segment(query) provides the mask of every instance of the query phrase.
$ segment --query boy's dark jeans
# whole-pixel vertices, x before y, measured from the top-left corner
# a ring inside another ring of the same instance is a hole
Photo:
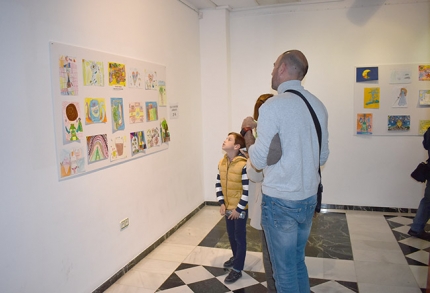
[[[228,235],[231,248],[233,253],[234,259],[233,269],[238,271],[242,271],[244,267],[247,246],[246,241],[246,225],[248,217],[248,212],[246,209],[246,215],[244,219],[229,220],[227,217],[225,217],[227,230]]]

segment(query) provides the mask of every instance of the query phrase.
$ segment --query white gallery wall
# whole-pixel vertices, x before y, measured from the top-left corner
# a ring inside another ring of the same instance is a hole
[[[0,129],[2,140],[0,148],[1,165],[0,244],[0,292],[60,292],[65,293],[92,292],[163,235],[204,201],[202,185],[202,129],[201,125],[199,27],[198,14],[178,1],[168,0],[87,1],[41,0],[1,0],[0,21],[1,101]],[[172,139],[167,150],[82,176],[59,182],[55,150],[49,45],[50,41],[58,42],[150,62],[166,66],[166,82],[168,105],[178,103],[180,118],[168,120]],[[130,226],[120,232],[120,221],[128,217]]]
[[[430,1],[346,0],[342,1],[326,1],[320,4],[294,5],[269,9],[230,11],[230,25],[229,34],[231,66],[230,71],[231,75],[229,97],[223,97],[231,105],[229,111],[206,113],[206,120],[215,119],[231,121],[227,131],[239,131],[243,118],[252,115],[254,103],[260,94],[271,92],[270,86],[273,64],[279,55],[288,49],[299,49],[308,57],[309,71],[303,83],[306,88],[320,98],[327,107],[329,115],[329,144],[331,153],[328,161],[322,172],[324,188],[323,203],[345,205],[416,208],[423,194],[424,185],[413,180],[409,175],[417,164],[427,158],[427,153],[422,146],[422,136],[353,136],[354,123],[353,100],[355,77],[355,66],[375,66],[389,64],[430,63]],[[220,145],[205,145],[204,154],[217,153],[212,163],[205,166],[205,200],[214,200],[213,189],[209,184],[216,173],[216,163],[220,154]],[[211,27],[205,22],[205,12],[213,15],[213,11],[204,12],[200,21],[209,32]],[[222,141],[226,134],[218,132],[215,140]]]

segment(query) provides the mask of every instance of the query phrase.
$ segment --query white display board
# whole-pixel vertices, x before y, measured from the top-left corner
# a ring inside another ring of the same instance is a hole
[[[170,133],[168,127],[168,112],[166,90],[166,70],[164,66],[130,58],[64,44],[50,42],[51,76],[58,172],[60,180],[71,178],[137,158],[140,158],[152,153],[167,149],[170,139]]]
[[[430,62],[425,63],[388,65],[361,66],[355,68],[354,107],[353,127],[354,135],[421,135],[430,125]]]

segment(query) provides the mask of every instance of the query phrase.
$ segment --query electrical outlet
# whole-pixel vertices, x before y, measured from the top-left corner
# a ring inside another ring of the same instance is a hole
[[[120,222],[120,228],[121,230],[127,227],[128,225],[129,227],[129,218],[126,218]]]

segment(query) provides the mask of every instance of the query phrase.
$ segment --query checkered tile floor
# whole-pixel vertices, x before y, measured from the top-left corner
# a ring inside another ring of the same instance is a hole
[[[327,213],[321,214],[314,220],[306,251],[306,262],[310,278],[311,293],[426,293],[430,246],[430,242],[412,237],[407,234],[414,217],[409,214],[403,214],[331,210]],[[231,255],[223,217],[219,217],[218,207],[205,207],[130,271],[108,289],[106,293],[149,293],[153,292],[174,293],[222,293],[226,292],[245,293],[267,293],[265,276],[259,246],[261,234],[251,227],[247,227],[248,249],[242,278],[232,284],[225,284],[224,280],[229,271],[221,266]]]

